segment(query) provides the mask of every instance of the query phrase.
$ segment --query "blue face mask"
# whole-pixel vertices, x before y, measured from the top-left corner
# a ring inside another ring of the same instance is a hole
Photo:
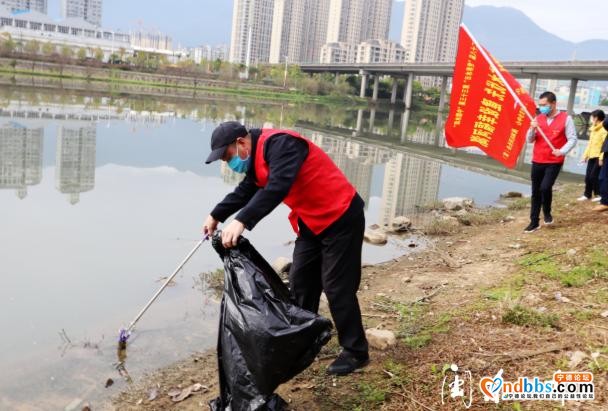
[[[238,173],[246,173],[248,169],[250,157],[248,156],[245,160],[241,159],[238,153],[238,144],[237,147],[237,154],[230,159],[227,164],[228,164],[229,168]]]
[[[548,115],[551,111],[551,107],[549,106],[540,106],[539,109],[540,113],[544,115]]]

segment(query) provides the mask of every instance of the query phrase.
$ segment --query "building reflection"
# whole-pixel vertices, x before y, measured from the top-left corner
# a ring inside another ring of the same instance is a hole
[[[303,129],[302,132],[326,152],[344,173],[350,182],[354,184],[362,198],[369,204],[371,193],[381,191],[381,203],[379,219],[379,224],[390,224],[396,216],[402,216],[415,217],[421,207],[434,202],[437,198],[441,172],[441,167],[440,163],[395,150],[385,147],[309,130]],[[374,181],[373,176],[375,172],[383,173],[382,188],[373,187]]]
[[[380,150],[376,147],[359,142],[354,141],[328,135],[328,134],[307,130],[303,130],[303,135],[309,138],[326,153],[327,153],[337,166],[341,169],[352,184],[356,187],[358,192],[368,205],[371,191],[373,167],[386,161],[389,155],[388,150]]]
[[[97,132],[95,124],[88,124],[85,126],[76,124],[72,125],[60,125],[58,132],[56,146],[56,188],[62,193],[67,194],[71,204],[75,204],[79,202],[81,193],[89,191],[94,188],[95,180],[95,170],[96,136]]]
[[[28,128],[17,122],[10,122],[0,127],[0,189],[12,189],[16,191],[17,196],[21,199],[25,198],[28,193],[28,186],[38,185],[42,179],[42,161],[44,129],[40,127],[36,128]]]
[[[382,200],[379,220],[381,225],[390,224],[396,216],[405,216],[415,219],[420,212],[420,208],[431,204],[437,200],[441,173],[441,166],[439,162],[432,161],[401,152],[394,154],[385,166],[382,193]]]

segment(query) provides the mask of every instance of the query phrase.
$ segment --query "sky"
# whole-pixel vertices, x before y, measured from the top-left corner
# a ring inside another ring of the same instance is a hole
[[[467,6],[489,5],[494,6],[506,6],[519,9],[543,29],[566,40],[577,42],[592,39],[603,39],[608,40],[608,25],[605,18],[608,14],[608,2],[600,0],[464,0]]]
[[[159,30],[173,38],[174,46],[181,45],[190,47],[205,44],[228,44],[230,39],[232,10],[232,0],[103,0],[102,21],[103,27],[108,29],[126,31],[142,28],[150,30]],[[60,18],[60,6],[61,0],[48,0],[48,14],[54,18]]]
[[[194,46],[202,44],[228,44],[230,39],[232,8],[232,0],[104,0],[103,13],[103,26],[110,29],[126,31],[141,28],[159,30],[171,36],[174,40],[174,45]],[[608,25],[605,18],[608,14],[608,1],[596,0],[465,0],[468,6],[490,5],[497,6],[507,6],[519,9],[544,29],[566,40],[577,42],[590,39],[608,39]],[[60,0],[48,0],[49,15],[59,18]]]

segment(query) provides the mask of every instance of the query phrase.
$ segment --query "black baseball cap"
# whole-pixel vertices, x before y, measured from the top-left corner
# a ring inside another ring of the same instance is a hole
[[[205,162],[207,164],[222,158],[228,145],[232,144],[237,138],[246,136],[248,132],[244,125],[236,121],[228,121],[222,123],[214,129],[211,139],[211,152]]]

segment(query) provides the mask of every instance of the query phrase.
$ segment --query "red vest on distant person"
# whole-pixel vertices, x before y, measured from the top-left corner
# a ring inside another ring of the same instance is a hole
[[[349,207],[352,200],[356,193],[355,189],[342,172],[333,162],[330,157],[311,141],[295,132],[288,130],[263,129],[257,143],[254,162],[257,186],[264,188],[268,182],[269,167],[264,158],[264,145],[267,139],[276,134],[288,134],[307,142],[309,150],[308,155],[303,163],[289,192],[283,201],[292,211],[288,217],[295,232],[299,234],[299,230],[297,221],[299,217],[309,229],[316,235],[320,233],[341,217]]]
[[[560,112],[555,116],[550,124],[548,124],[546,115],[541,115],[537,116],[537,121],[539,126],[556,149],[562,148],[567,143],[566,128],[566,121],[568,117],[568,114],[564,112]],[[565,156],[554,156],[550,147],[537,129],[533,153],[533,162],[540,163],[560,164],[565,162]]]

